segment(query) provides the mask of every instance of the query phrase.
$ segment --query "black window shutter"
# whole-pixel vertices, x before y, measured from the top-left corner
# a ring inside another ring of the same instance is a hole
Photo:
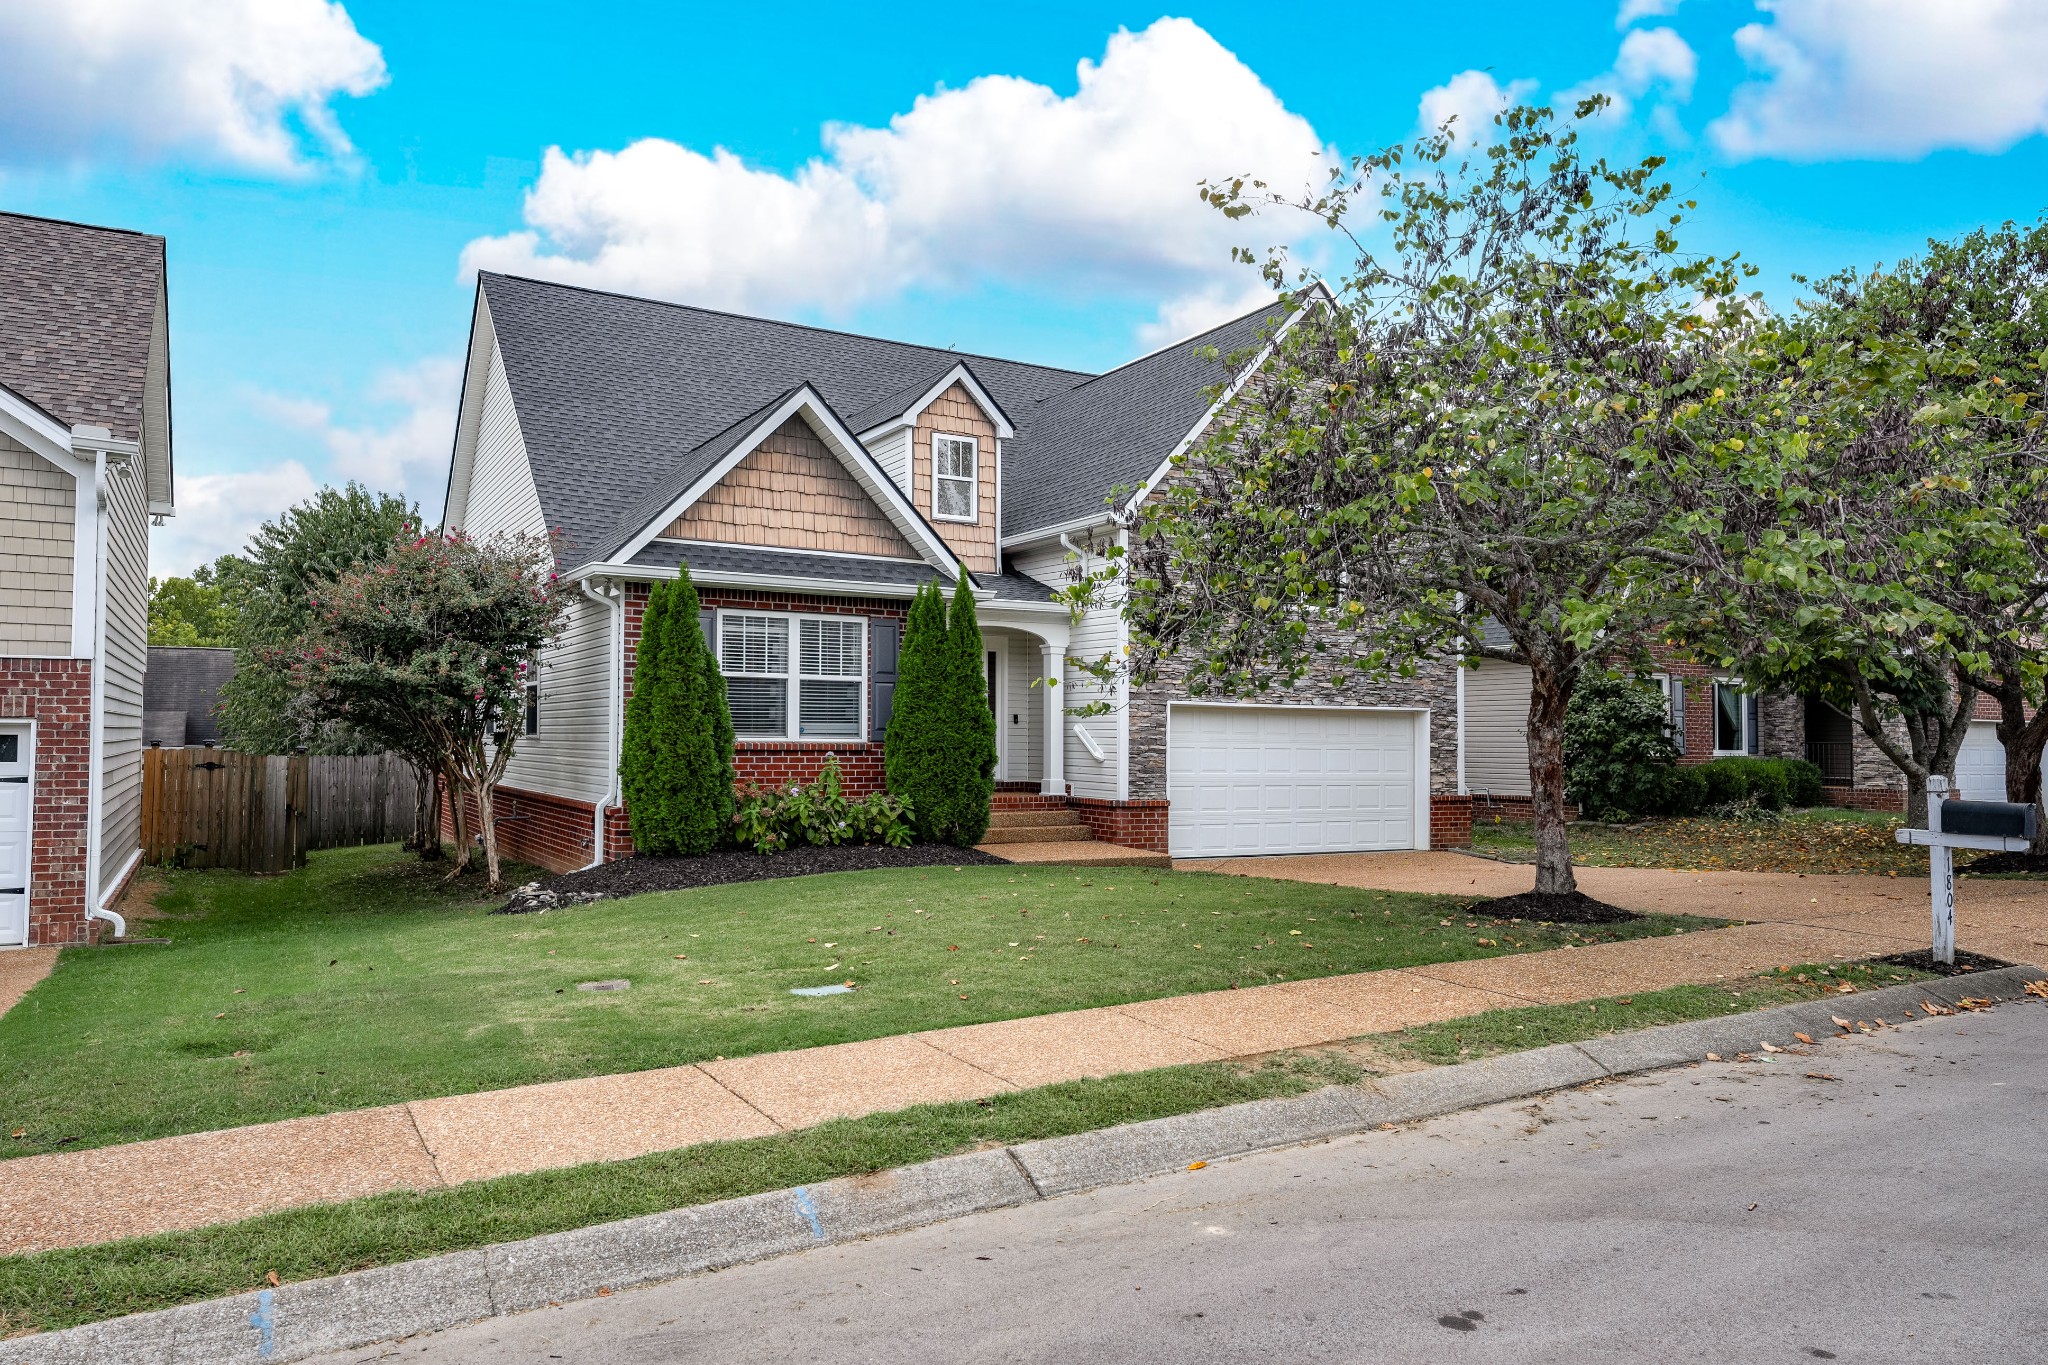
[[[873,699],[871,714],[871,740],[880,741],[884,738],[893,707],[893,692],[897,681],[901,623],[897,618],[869,618]]]
[[[1747,752],[1752,755],[1760,754],[1760,731],[1759,720],[1760,716],[1759,697],[1753,693],[1747,699]]]

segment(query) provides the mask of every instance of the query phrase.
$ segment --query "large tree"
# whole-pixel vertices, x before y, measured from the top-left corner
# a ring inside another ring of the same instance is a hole
[[[1588,663],[1639,656],[1659,641],[1692,570],[1681,523],[1709,511],[1717,483],[1765,456],[1745,426],[1734,346],[1748,321],[1737,260],[1682,253],[1674,234],[1687,208],[1659,176],[1661,158],[1617,167],[1583,152],[1573,120],[1521,106],[1499,116],[1491,145],[1469,153],[1447,131],[1360,160],[1323,196],[1291,202],[1243,180],[1204,193],[1230,216],[1293,209],[1319,216],[1356,257],[1348,272],[1317,290],[1276,251],[1263,269],[1297,309],[1266,364],[1217,426],[1142,507],[1128,570],[1135,673],[1146,677],[1170,656],[1192,656],[1190,691],[1253,695],[1289,685],[1317,667],[1335,677],[1407,675],[1428,659],[1500,659],[1529,667],[1528,751],[1537,842],[1537,893],[1576,893],[1565,827],[1564,721],[1572,692]]]
[[[459,847],[451,877],[467,869],[471,856],[466,804],[475,808],[490,886],[501,884],[493,795],[519,740],[526,686],[534,679],[539,653],[557,634],[566,603],[553,572],[553,550],[546,538],[514,535],[481,542],[450,531],[399,538],[382,558],[310,585],[311,622],[300,642],[291,680],[316,717],[348,723],[395,747],[423,742],[452,797]]]
[[[221,563],[200,566],[190,575],[150,579],[149,617],[149,645],[211,648],[232,647],[236,613],[226,599],[220,576]]]

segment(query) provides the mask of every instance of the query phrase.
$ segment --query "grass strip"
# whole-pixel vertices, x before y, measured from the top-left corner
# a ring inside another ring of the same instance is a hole
[[[1458,1063],[1518,1051],[1842,995],[1843,984],[1862,990],[1931,978],[1931,974],[1881,963],[1796,965],[1732,982],[1683,986],[1571,1004],[1502,1009],[1409,1029],[1372,1040],[1384,1052],[1441,1065]]]
[[[272,1270],[284,1281],[304,1280],[911,1164],[970,1150],[1064,1135],[1259,1099],[1290,1096],[1361,1078],[1362,1070],[1337,1056],[1287,1054],[1255,1067],[1220,1062],[1180,1066],[1002,1094],[985,1101],[926,1105],[763,1138],[710,1143],[624,1161],[518,1175],[421,1192],[402,1192],[279,1212],[231,1224],[0,1259],[0,1336],[72,1326],[261,1288]]]

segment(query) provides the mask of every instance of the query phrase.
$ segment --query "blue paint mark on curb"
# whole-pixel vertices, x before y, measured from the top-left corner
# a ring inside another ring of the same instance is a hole
[[[250,1315],[249,1323],[259,1331],[258,1355],[266,1358],[274,1354],[275,1298],[274,1291],[266,1288],[258,1292],[258,1308]]]
[[[814,1200],[807,1187],[798,1187],[794,1192],[796,1210],[808,1225],[813,1236],[820,1241],[825,1240],[825,1236]]]

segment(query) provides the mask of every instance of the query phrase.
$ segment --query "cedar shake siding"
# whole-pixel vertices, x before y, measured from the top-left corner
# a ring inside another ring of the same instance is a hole
[[[67,656],[72,650],[72,595],[75,483],[71,475],[0,434],[0,656]]]
[[[901,533],[799,416],[792,417],[661,532],[664,538],[914,559],[917,555]]]
[[[978,574],[1000,572],[997,556],[997,436],[992,421],[963,385],[955,383],[929,405],[916,422],[913,440],[911,494],[914,505],[971,572]],[[973,437],[977,448],[977,520],[972,523],[944,520],[937,515],[934,503],[933,438],[937,434]]]

